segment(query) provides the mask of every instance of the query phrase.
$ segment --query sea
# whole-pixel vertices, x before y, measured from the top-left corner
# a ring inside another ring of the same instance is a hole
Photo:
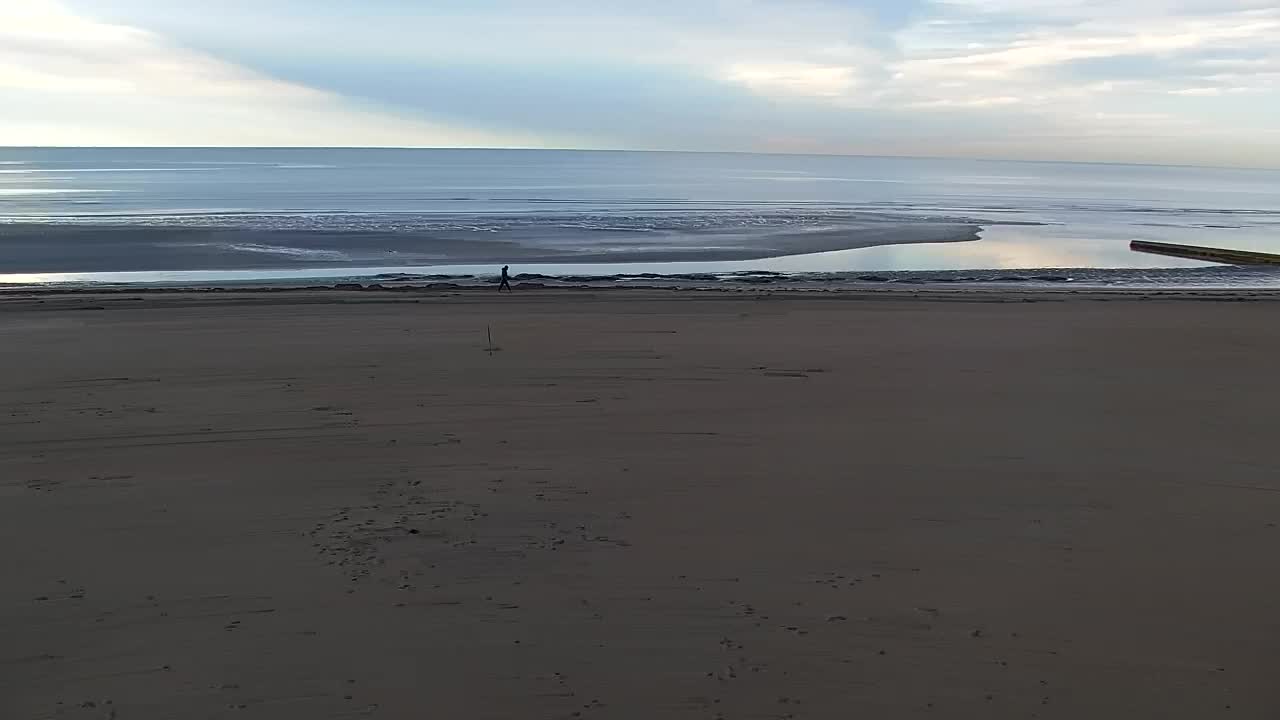
[[[1130,241],[1148,240],[1280,253],[1280,171],[1199,167],[850,156],[541,150],[164,148],[0,148],[0,283],[11,285],[107,284],[289,283],[334,280],[490,282],[502,264],[519,280],[546,284],[755,285],[825,288],[866,284],[923,283],[1170,287],[1280,287],[1280,272],[1271,268],[1225,266],[1132,252]]]

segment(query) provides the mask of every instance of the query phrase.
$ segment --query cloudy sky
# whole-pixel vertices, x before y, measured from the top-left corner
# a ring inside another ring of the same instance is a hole
[[[0,0],[0,145],[312,145],[564,147],[922,155],[1266,166],[1280,167],[1280,4],[1272,0],[480,0]]]

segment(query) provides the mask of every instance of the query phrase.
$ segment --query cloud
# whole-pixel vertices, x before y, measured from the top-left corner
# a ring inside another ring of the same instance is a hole
[[[178,99],[213,98],[223,100],[268,98],[307,101],[320,99],[315,91],[272,80],[199,54],[167,46],[150,33],[131,27],[97,22],[76,15],[52,0],[18,0],[0,4],[0,88],[51,93],[86,93],[103,96],[127,96],[141,93]]]
[[[347,138],[344,144],[485,144],[724,150],[803,149],[810,152],[887,152],[1280,165],[1280,147],[1268,118],[1280,114],[1280,8],[1271,0],[653,0],[642,5],[622,0],[434,0],[430,3],[386,0],[220,0],[215,9],[197,0],[64,0],[0,0],[1,9],[43,7],[61,16],[30,22],[39,31],[20,36],[0,14],[0,101],[24,101],[26,130],[57,138],[71,125],[80,133],[134,130],[133,137],[261,137],[301,144]],[[77,104],[110,112],[76,113]],[[6,114],[0,130],[20,121]]]
[[[926,95],[948,87],[949,80],[982,94],[989,87],[1017,88],[1030,99],[1057,95],[1056,86],[1072,89],[1085,79],[1058,72],[1086,61],[1145,61],[1150,73],[1164,71],[1166,79],[1174,81],[1195,77],[1193,69],[1178,61],[1183,54],[1216,48],[1238,53],[1253,50],[1280,57],[1280,9],[1262,10],[1244,9],[1205,15],[1112,17],[1103,21],[1083,15],[1068,23],[1069,14],[1060,12],[1054,25],[1044,23],[1018,26],[1002,40],[988,41],[975,48],[933,45],[930,50],[911,55],[897,65],[898,77],[910,92]],[[927,27],[915,44],[922,47],[929,44]],[[1146,78],[1156,84],[1160,78]]]
[[[817,97],[838,98],[847,96],[857,88],[859,84],[855,69],[850,67],[816,65],[805,63],[779,63],[773,64],[737,63],[726,67],[724,75],[725,79],[766,95],[793,94]]]
[[[1270,75],[1280,55],[1280,8],[1250,1],[1199,3],[1171,0],[1059,1],[1017,0],[956,0],[942,5],[938,17],[904,31],[899,38],[903,54],[893,65],[894,81],[881,95],[886,101],[926,109],[974,109],[1003,107],[1022,133],[1070,136],[1059,141],[1060,152],[1075,145],[1092,154],[1114,152],[1116,158],[1146,159],[1169,151],[1168,162],[1245,162],[1252,152],[1255,162],[1274,165],[1280,162],[1280,147],[1256,143],[1265,136],[1265,112],[1245,113],[1225,120],[1209,98],[1257,95],[1257,110],[1280,109],[1276,79]],[[1183,137],[1181,145],[1162,140],[1171,137]],[[1128,137],[1127,147],[1115,142]]]
[[[1170,90],[1167,92],[1172,95],[1195,97],[1215,97],[1223,95],[1258,92],[1259,88],[1249,87],[1195,87]]]
[[[8,144],[147,144],[262,144],[279,145],[350,144],[355,137],[363,144],[483,145],[535,143],[532,138],[449,127],[416,119],[407,119],[361,107],[330,93],[273,78],[203,53],[178,47],[151,32],[129,26],[98,21],[77,14],[55,0],[0,0],[0,94],[6,111],[0,117],[0,137]]]
[[[851,77],[881,61],[876,44],[885,40],[884,23],[902,22],[921,0],[886,1],[881,7],[898,9],[878,11],[872,6],[829,0],[700,0],[689,2],[658,0],[641,6],[619,0],[549,0],[532,5],[524,2],[446,3],[423,8],[409,4],[370,0],[361,4],[364,32],[352,29],[351,18],[328,12],[303,12],[296,3],[287,1],[251,6],[235,0],[210,24],[190,21],[199,13],[168,14],[158,23],[193,44],[221,54],[269,55],[272,46],[296,59],[323,65],[340,56],[346,62],[375,66],[452,63],[462,65],[562,66],[572,63],[683,69],[688,75],[735,84],[757,91],[768,89],[795,96],[829,93],[832,76]],[[96,0],[98,10],[114,7],[118,17],[157,22],[153,10],[136,0]],[[265,28],[289,28],[285,38]],[[320,1],[317,10],[333,4]]]

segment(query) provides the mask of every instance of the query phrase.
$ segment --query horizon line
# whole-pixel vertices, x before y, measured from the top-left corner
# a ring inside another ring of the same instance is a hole
[[[1102,166],[1184,168],[1259,171],[1280,171],[1280,167],[1253,165],[1232,165],[1084,160],[1008,158],[985,156],[960,156],[793,152],[789,151],[695,150],[605,148],[541,147],[523,146],[430,146],[400,145],[124,145],[0,145],[0,151],[9,150],[379,150],[464,151],[564,152],[682,154],[717,155],[750,155],[792,157],[817,157],[922,160],[953,160],[983,162],[1033,163]]]

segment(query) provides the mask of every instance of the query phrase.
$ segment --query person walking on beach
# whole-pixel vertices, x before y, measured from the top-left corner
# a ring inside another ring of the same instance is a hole
[[[504,288],[508,292],[513,292],[509,280],[509,266],[504,265],[501,270],[501,283],[499,289],[500,294]]]

